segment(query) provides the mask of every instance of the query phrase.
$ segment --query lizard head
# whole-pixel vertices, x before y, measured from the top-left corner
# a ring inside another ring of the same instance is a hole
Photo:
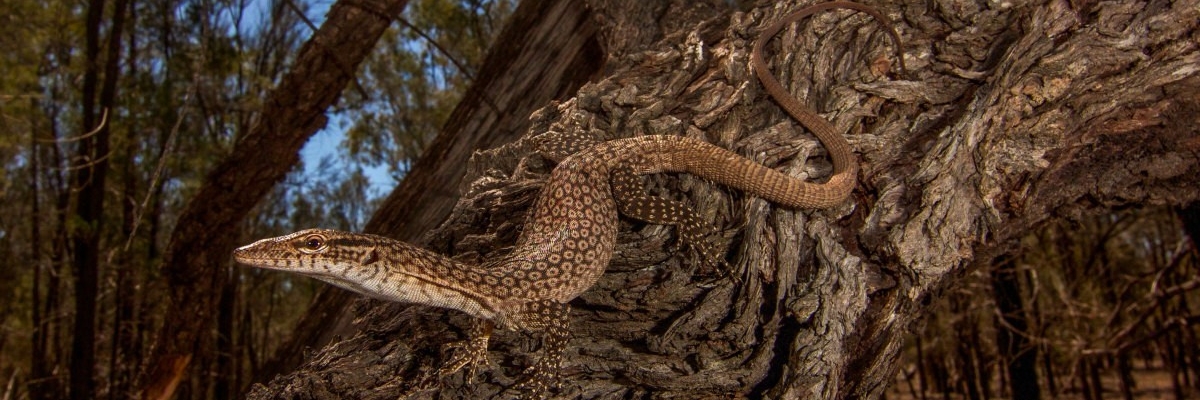
[[[379,241],[372,235],[357,234],[327,229],[309,229],[282,236],[260,240],[234,250],[233,255],[236,262],[260,268],[289,271],[321,278],[327,277],[335,271],[357,267],[368,266],[378,260]]]

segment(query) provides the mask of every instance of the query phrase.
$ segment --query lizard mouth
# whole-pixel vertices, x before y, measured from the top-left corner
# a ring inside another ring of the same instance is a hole
[[[291,260],[287,257],[272,257],[255,254],[247,248],[251,246],[245,246],[234,250],[233,255],[234,261],[240,264],[263,269],[282,270],[295,272],[296,265],[294,265],[295,260]]]

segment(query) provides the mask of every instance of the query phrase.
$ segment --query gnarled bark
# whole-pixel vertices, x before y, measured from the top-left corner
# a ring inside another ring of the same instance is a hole
[[[1131,0],[1098,4],[1057,2],[1019,7],[999,3],[944,0],[900,5],[870,2],[898,22],[909,72],[902,76],[890,67],[890,43],[873,20],[847,11],[823,12],[781,35],[773,45],[772,68],[791,91],[846,132],[863,165],[853,200],[831,210],[788,210],[688,176],[659,176],[647,179],[650,192],[684,200],[715,223],[714,241],[727,244],[730,277],[697,268],[692,256],[677,250],[672,229],[630,222],[624,226],[615,260],[597,286],[572,303],[572,339],[558,394],[569,398],[696,397],[731,395],[780,398],[877,398],[890,380],[908,328],[932,301],[976,262],[987,262],[1010,250],[1023,232],[1051,218],[1067,218],[1093,210],[1144,204],[1183,205],[1200,198],[1200,132],[1195,128],[1200,108],[1200,0],[1148,4]],[[820,146],[770,101],[747,68],[750,45],[761,28],[801,5],[766,5],[740,12],[721,2],[697,5],[682,1],[645,9],[632,1],[596,1],[599,34],[611,57],[603,74],[562,103],[549,104],[534,114],[528,136],[573,130],[606,139],[649,133],[697,136],[798,177],[821,178],[829,172]],[[412,379],[437,367],[440,346],[462,336],[464,316],[447,310],[364,301],[355,308],[362,329],[346,340],[326,347],[300,369],[252,392],[251,398],[393,398],[407,391]],[[521,141],[474,157],[464,191],[449,220],[424,239],[434,249],[474,263],[504,254],[515,240],[533,198],[552,166]],[[440,397],[491,397],[519,376],[536,341],[513,332],[497,332],[491,345],[492,368],[467,383],[462,373],[443,380]],[[644,28],[652,31],[653,43],[637,39]]]

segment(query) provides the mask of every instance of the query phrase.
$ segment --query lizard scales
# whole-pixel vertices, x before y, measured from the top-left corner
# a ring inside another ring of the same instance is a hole
[[[527,290],[517,281],[517,289],[540,298],[565,302],[576,297],[592,285],[603,272],[613,251],[617,231],[619,196],[614,196],[607,186],[615,170],[624,170],[636,175],[666,172],[685,172],[754,194],[776,203],[796,208],[827,208],[838,204],[846,198],[854,184],[853,167],[836,171],[827,184],[805,182],[763,166],[727,150],[696,139],[678,136],[648,135],[602,142],[568,157],[554,169],[535,205],[532,219],[509,259],[533,262],[528,266],[517,264],[518,268],[555,272]],[[668,214],[688,211],[663,209],[655,214]],[[571,277],[559,282],[558,268]],[[847,155],[842,155],[843,165],[852,163]]]
[[[855,184],[857,167],[849,144],[823,119],[791,97],[771,75],[762,56],[764,43],[791,21],[831,8],[850,8],[867,12],[886,24],[886,19],[869,7],[847,2],[830,2],[803,9],[766,28],[751,53],[751,65],[769,93],[787,112],[816,134],[828,150],[835,171],[826,183],[817,184],[793,178],[709,143],[687,137],[655,135],[634,137],[599,143],[567,156],[552,172],[536,201],[531,216],[512,253],[481,266],[467,265],[413,245],[380,236],[321,229],[311,229],[261,241],[234,250],[236,261],[261,268],[282,270],[307,275],[373,298],[457,309],[480,319],[467,342],[454,345],[463,351],[436,372],[443,377],[467,366],[472,377],[477,366],[487,364],[487,342],[494,325],[509,329],[542,333],[544,354],[528,371],[518,390],[526,397],[539,397],[556,378],[568,337],[568,302],[590,288],[604,272],[615,248],[619,212],[648,222],[675,224],[683,240],[712,256],[699,240],[707,228],[695,213],[680,203],[646,196],[634,180],[638,175],[665,172],[687,172],[792,208],[828,208],[845,201]],[[572,143],[549,142],[549,151],[573,152]]]

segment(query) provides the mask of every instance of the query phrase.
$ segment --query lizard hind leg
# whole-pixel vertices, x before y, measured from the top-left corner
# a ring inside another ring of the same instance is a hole
[[[569,323],[570,305],[552,300],[537,300],[522,304],[518,313],[509,316],[508,321],[523,331],[542,333],[542,356],[526,369],[521,379],[510,390],[514,392],[517,399],[541,399],[547,397],[546,393],[553,387],[557,386],[564,352],[570,338]]]
[[[620,213],[629,217],[650,223],[675,226],[681,242],[697,252],[706,266],[716,269],[723,269],[724,263],[723,247],[708,240],[709,234],[717,229],[703,219],[690,207],[684,203],[647,194],[643,187],[641,177],[628,168],[617,168],[612,171],[610,179],[614,197]]]

